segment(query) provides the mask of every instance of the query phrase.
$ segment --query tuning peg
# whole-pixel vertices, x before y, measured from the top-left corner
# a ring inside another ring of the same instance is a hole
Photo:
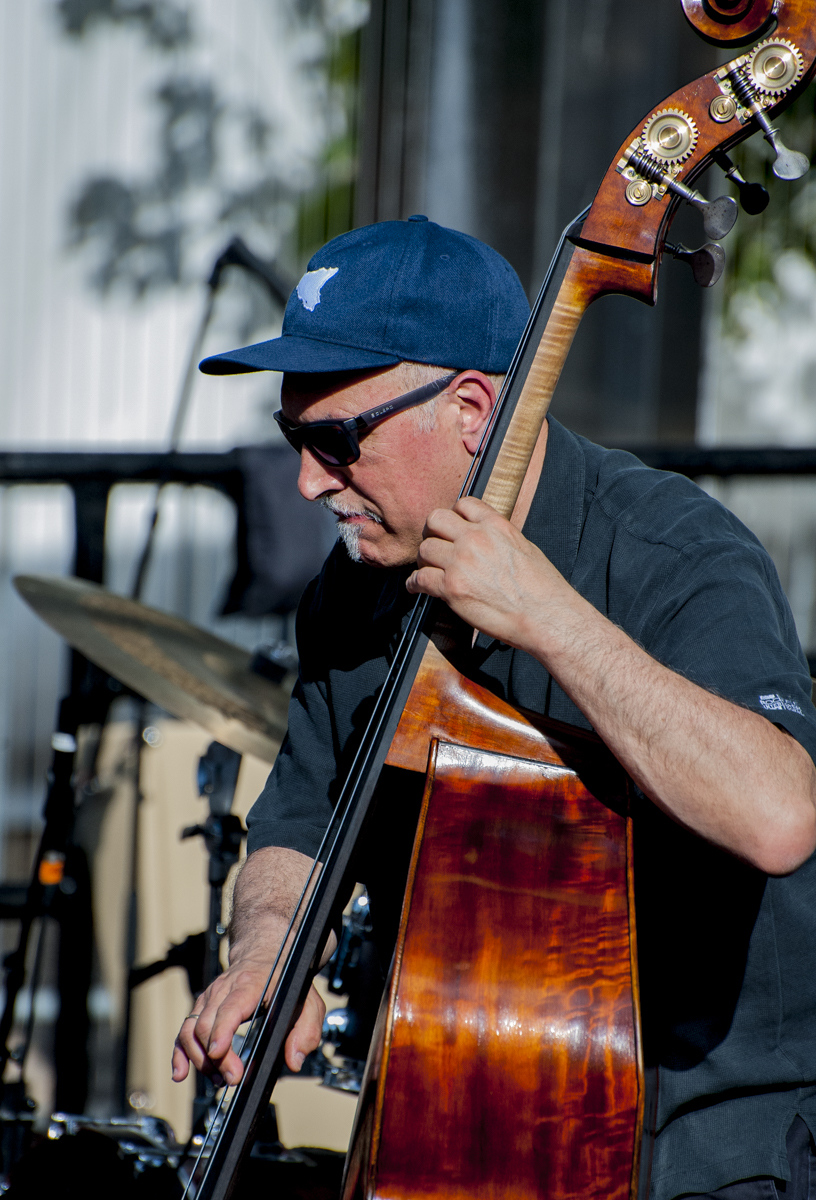
[[[810,165],[809,159],[805,154],[788,149],[781,141],[778,130],[768,122],[763,112],[756,116],[764,131],[764,137],[772,147],[776,157],[772,168],[775,175],[782,180],[795,180],[801,178],[809,171]]]
[[[750,215],[757,215],[765,210],[769,202],[769,195],[766,189],[760,184],[746,181],[739,169],[725,152],[718,150],[713,153],[714,160],[738,189],[740,204],[744,211]]]
[[[723,237],[734,227],[738,212],[737,204],[731,197],[722,196],[710,201],[694,190],[676,180],[650,157],[639,149],[627,153],[626,160],[629,166],[646,181],[660,184],[702,212],[704,232],[712,242]],[[642,183],[634,181],[627,187],[627,197],[631,203],[640,204],[647,202],[651,197],[651,189],[646,189]]]
[[[736,68],[727,74],[735,95],[740,103],[756,120],[762,129],[765,138],[774,150],[775,160],[772,168],[775,175],[782,180],[795,180],[805,175],[810,167],[809,158],[804,154],[790,150],[782,142],[778,131],[770,122],[757,98],[755,90],[740,69]]]
[[[715,240],[726,236],[734,226],[737,218],[738,208],[736,203],[731,197],[725,196],[718,197],[712,201],[707,200],[696,191],[690,195],[684,198],[702,213],[704,232],[709,239]]]
[[[718,282],[723,273],[725,265],[725,253],[722,247],[715,242],[708,243],[696,250],[691,250],[680,244],[674,244],[666,242],[665,249],[674,258],[688,263],[691,268],[695,282],[701,287],[712,287]]]

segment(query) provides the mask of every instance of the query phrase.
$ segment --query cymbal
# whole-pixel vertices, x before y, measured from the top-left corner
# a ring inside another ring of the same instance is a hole
[[[13,582],[20,595],[44,621],[78,651],[129,688],[179,718],[188,719],[204,727],[218,741],[240,753],[249,753],[273,763],[287,728],[288,690],[250,670],[251,654],[181,619],[77,578],[34,576],[17,576]]]

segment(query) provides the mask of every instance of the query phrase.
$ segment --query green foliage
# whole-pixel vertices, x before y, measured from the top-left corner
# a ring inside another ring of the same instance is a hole
[[[299,267],[303,269],[310,258],[324,243],[354,227],[355,184],[357,169],[357,134],[359,90],[361,30],[357,29],[336,37],[322,66],[328,81],[328,99],[344,116],[344,127],[329,142],[324,152],[319,181],[299,201],[297,218],[296,245]]]
[[[727,267],[724,283],[724,297],[726,316],[733,301],[747,290],[758,288],[775,288],[774,265],[784,251],[796,250],[816,264],[816,179],[813,172],[798,181],[788,182],[777,179],[772,172],[773,155],[770,147],[760,134],[755,134],[735,150],[731,155],[747,180],[761,182],[770,194],[770,203],[762,214],[751,216],[741,212],[735,230],[726,240]],[[793,149],[804,152],[813,160],[816,155],[816,84],[812,84],[774,123],[780,130],[784,143]],[[713,195],[716,190],[712,185],[708,191]]]

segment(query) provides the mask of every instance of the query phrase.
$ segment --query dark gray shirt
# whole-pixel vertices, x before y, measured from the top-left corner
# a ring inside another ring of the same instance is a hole
[[[769,878],[683,830],[640,796],[635,814],[635,860],[638,937],[646,1059],[659,1067],[658,1131],[652,1177],[654,1200],[714,1190],[736,1180],[759,1175],[788,1179],[785,1136],[797,1112],[816,1130],[816,856],[787,878]],[[577,591],[660,661],[695,682],[783,726],[816,758],[816,712],[811,703],[809,673],[775,569],[760,543],[732,514],[685,478],[648,469],[630,454],[597,447],[551,420],[545,467],[524,529]],[[305,594],[297,620],[301,675],[292,700],[288,738],[249,820],[249,850],[275,844],[315,855],[348,763],[385,674],[410,603],[402,571],[383,571],[352,563],[338,545]],[[585,729],[589,722],[542,666],[529,656],[479,635],[474,677],[511,702]],[[372,915],[394,925],[401,895],[402,873],[379,865],[410,837],[411,803],[397,802],[393,778],[386,803],[380,803],[372,850],[359,872],[372,894]]]

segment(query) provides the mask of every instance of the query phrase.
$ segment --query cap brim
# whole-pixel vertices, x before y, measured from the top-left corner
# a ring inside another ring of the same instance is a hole
[[[284,372],[311,373],[363,370],[394,365],[401,360],[397,357],[350,346],[345,346],[300,336],[284,335],[278,338],[207,358],[198,365],[201,372],[213,375],[243,373],[266,370]]]

